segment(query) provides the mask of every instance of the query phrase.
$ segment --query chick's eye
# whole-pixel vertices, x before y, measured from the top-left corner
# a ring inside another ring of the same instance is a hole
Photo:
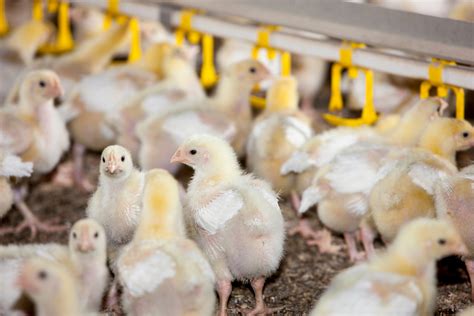
[[[463,138],[468,138],[470,136],[469,132],[463,132],[462,134]]]
[[[441,245],[445,245],[446,243],[446,239],[445,239],[442,238],[438,240],[438,244]]]
[[[121,161],[124,162],[125,160],[125,156],[121,156]]]
[[[47,274],[46,271],[42,270],[38,272],[38,278],[42,280],[45,280],[47,278]]]
[[[194,155],[198,152],[194,149],[192,149],[192,151],[191,149],[189,153],[192,155]]]
[[[94,238],[98,238],[99,234],[100,233],[96,232],[94,234]]]
[[[105,162],[105,157],[102,157],[102,162],[106,163]]]
[[[39,85],[42,89],[43,88],[46,86],[46,82],[42,80],[40,82],[39,80]]]
[[[253,74],[256,73],[256,68],[255,67],[251,67],[250,69],[249,67],[249,72]]]

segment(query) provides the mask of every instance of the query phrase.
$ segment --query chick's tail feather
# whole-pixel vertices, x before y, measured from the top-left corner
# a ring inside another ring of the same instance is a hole
[[[319,203],[324,196],[323,192],[317,187],[311,186],[304,191],[302,195],[301,204],[299,210],[298,208],[298,213],[301,214],[305,212],[310,208],[315,205]]]

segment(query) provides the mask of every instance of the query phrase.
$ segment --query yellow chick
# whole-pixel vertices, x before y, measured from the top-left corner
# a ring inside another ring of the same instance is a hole
[[[68,246],[51,243],[45,244],[10,245],[0,247],[0,277],[3,283],[3,287],[0,291],[0,314],[7,314],[21,295],[20,289],[15,282],[19,274],[19,269],[24,262],[30,258],[41,257],[55,262],[64,266],[77,283],[78,297],[81,310],[88,311],[98,311],[101,306],[103,295],[108,283],[109,273],[106,263],[106,242],[104,229],[98,223],[91,219],[83,219],[75,223],[70,232]]]
[[[69,8],[69,12],[70,20],[74,28],[74,35],[75,45],[79,46],[83,43],[92,38],[100,34],[104,31],[104,24],[105,14],[99,9],[95,7],[87,6],[76,6]]]
[[[215,95],[203,101],[199,101],[167,113],[160,113],[150,117],[137,126],[137,131],[141,144],[139,155],[140,164],[144,169],[157,168],[163,168],[171,172],[176,172],[179,166],[170,164],[167,158],[175,152],[179,144],[191,136],[198,134],[209,134],[221,136],[231,141],[236,152],[241,156],[245,150],[244,146],[249,132],[252,119],[251,109],[248,102],[252,87],[257,83],[269,77],[269,72],[261,63],[255,60],[245,60],[230,67],[222,73]]]
[[[319,300],[310,314],[314,316],[347,315],[433,315],[436,302],[436,274],[435,261],[449,255],[466,253],[467,249],[455,228],[447,222],[433,219],[417,219],[404,226],[393,243],[387,250],[366,263],[360,264],[346,270],[337,275]]]
[[[253,174],[270,182],[273,189],[283,196],[295,195],[296,179],[296,174],[281,175],[279,172],[284,162],[288,160],[292,154],[308,141],[313,133],[310,120],[305,114],[298,110],[298,93],[296,80],[292,77],[282,77],[275,80],[267,92],[266,107],[264,111],[255,121],[247,142],[246,153],[246,159],[247,167]]]
[[[351,261],[362,259],[365,254],[357,252],[355,235],[362,219],[368,211],[367,195],[379,176],[378,172],[384,164],[384,159],[391,151],[401,149],[395,145],[414,146],[425,126],[438,116],[444,105],[439,99],[434,98],[422,101],[406,112],[392,132],[385,136],[378,136],[372,131],[359,130],[357,134],[351,136],[347,133],[339,140],[333,140],[335,144],[324,145],[310,157],[313,161],[310,165],[319,167],[311,185],[303,192],[302,201],[299,209],[300,213],[304,212],[314,204],[318,203],[318,216],[322,223],[327,227],[336,232],[343,233],[347,244]],[[320,250],[331,252],[337,251],[330,246],[330,235],[319,232],[307,232],[308,227],[302,226],[302,233],[311,238],[310,242],[319,246]],[[362,238],[366,247],[371,246],[369,231],[363,230]],[[323,148],[329,148],[328,153],[322,153]],[[327,162],[323,164],[318,163],[318,158]],[[325,160],[326,155],[331,160]],[[332,136],[328,134],[330,141]]]
[[[146,118],[155,114],[169,111],[179,109],[181,105],[190,102],[197,102],[205,98],[205,93],[201,85],[192,62],[195,51],[185,48],[180,48],[171,45],[161,44],[161,62],[157,71],[162,79],[154,85],[141,91],[133,97],[126,100],[119,105],[119,110],[107,114],[108,119],[114,127],[117,134],[117,143],[127,148],[131,153],[134,160],[139,161],[140,140],[139,140],[136,132],[136,128],[139,123]],[[152,59],[156,60],[157,56]],[[148,62],[149,65],[153,63]]]
[[[419,146],[424,150],[410,149],[396,155],[391,162],[393,166],[389,172],[385,173],[385,176],[375,183],[370,194],[369,205],[371,210],[370,214],[378,231],[386,242],[393,240],[401,226],[417,217],[436,217],[434,190],[436,182],[443,178],[456,173],[455,160],[456,151],[464,150],[474,146],[474,128],[466,121],[448,118],[438,118],[427,127],[420,139]]]
[[[120,282],[124,287],[123,304],[127,315],[214,315],[215,297],[213,285],[215,278],[211,267],[195,243],[186,238],[183,211],[179,197],[178,183],[166,170],[154,169],[147,173],[143,199],[143,209],[140,221],[132,241],[121,253],[117,263]]]
[[[254,315],[272,312],[264,305],[263,290],[266,278],[278,269],[282,255],[285,236],[284,222],[276,195],[267,182],[254,178],[251,174],[245,175],[239,165],[236,154],[230,145],[223,139],[208,135],[197,135],[190,138],[181,145],[171,159],[172,162],[179,162],[187,165],[194,169],[194,174],[187,191],[189,212],[188,217],[192,225],[196,240],[210,261],[217,278],[216,286],[220,300],[219,315],[226,315],[227,302],[231,293],[233,280],[249,280],[255,293],[256,307],[250,314]]]
[[[77,285],[73,278],[65,268],[59,264],[43,258],[33,258],[26,261],[20,271],[20,275],[18,279],[18,283],[20,287],[28,296],[32,298],[35,304],[37,315],[60,316],[66,315],[75,316],[84,315],[79,304],[77,289]]]
[[[142,201],[142,195],[144,186],[145,178],[144,174],[135,168],[130,153],[124,148],[117,145],[112,145],[104,149],[101,156],[99,182],[98,188],[89,200],[86,212],[88,217],[94,219],[104,227],[107,238],[107,246],[110,260],[114,262],[118,250],[132,239],[134,233],[140,217]]]
[[[48,70],[32,71],[26,75],[20,87],[20,96],[17,106],[4,108],[0,112],[0,150],[19,155],[24,162],[32,162],[34,166],[34,173],[43,174],[51,172],[55,167],[64,153],[69,147],[69,136],[64,122],[55,107],[53,100],[63,94],[62,85],[56,73]],[[65,227],[50,225],[40,222],[23,201],[23,197],[18,190],[13,200],[25,219],[17,228],[17,232],[29,227],[34,237],[37,230],[51,232],[65,229]]]
[[[468,248],[469,252],[464,259],[471,282],[471,292],[473,302],[474,300],[474,234],[472,228],[474,224],[474,216],[473,212],[474,206],[474,164],[469,167],[465,168],[459,173],[439,179],[435,186],[435,199],[437,216],[452,222],[460,234]]]

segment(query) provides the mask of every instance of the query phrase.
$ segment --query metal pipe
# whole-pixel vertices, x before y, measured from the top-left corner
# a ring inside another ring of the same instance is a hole
[[[428,73],[429,61],[418,58],[397,55],[370,48],[354,50],[352,61],[354,65],[396,75],[424,80],[428,79]],[[309,38],[304,35],[305,32],[292,31],[292,34],[287,34],[282,30],[271,33],[270,41],[271,47],[299,54],[311,56],[331,61],[338,61],[341,42],[331,39],[325,39]],[[193,28],[201,32],[224,38],[231,38],[253,42],[257,39],[258,26],[240,24],[223,20],[215,17],[203,15],[194,15],[192,22]],[[123,1],[119,9],[125,14],[139,17],[145,19],[156,19],[160,16],[168,15],[172,26],[177,27],[180,21],[180,10],[167,7],[159,7],[155,4],[143,3],[132,3]],[[445,66],[443,74],[443,81],[448,84],[474,90],[474,68],[465,66]],[[107,0],[78,0],[71,2],[85,3],[103,8],[107,6]]]

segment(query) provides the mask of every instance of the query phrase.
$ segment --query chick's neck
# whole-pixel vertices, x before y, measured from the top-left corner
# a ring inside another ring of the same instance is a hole
[[[73,316],[79,316],[81,315],[78,302],[78,295],[74,286],[70,281],[63,281],[60,289],[54,293],[48,294],[52,296],[54,295],[54,299],[51,299],[51,301],[43,304],[36,304],[38,309],[38,316],[62,316],[66,315]]]
[[[224,183],[229,182],[240,176],[242,173],[236,157],[230,157],[224,158],[227,156],[222,155],[218,161],[204,168],[196,168],[195,173],[192,180],[192,184],[197,186],[202,185],[213,185],[217,183]]]
[[[232,112],[236,114],[242,111],[248,111],[250,114],[250,108],[248,104],[248,100],[252,89],[252,84],[244,82],[240,82],[237,78],[234,78],[230,75],[224,75],[220,82],[218,86],[215,94],[212,98],[212,102],[215,107],[219,110],[226,112]]]
[[[456,150],[453,145],[452,141],[449,137],[447,138],[442,136],[442,133],[438,133],[428,130],[428,132],[423,135],[420,139],[418,146],[431,152],[436,155],[448,160],[456,167]]]

